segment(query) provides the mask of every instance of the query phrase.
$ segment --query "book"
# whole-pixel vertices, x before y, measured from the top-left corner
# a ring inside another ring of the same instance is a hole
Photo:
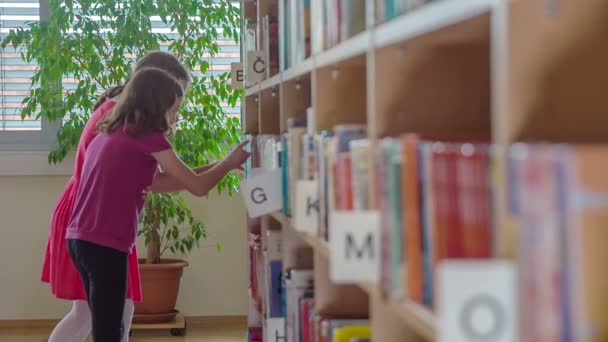
[[[402,155],[400,143],[398,139],[390,139],[388,149],[388,178],[384,181],[388,182],[388,209],[389,217],[391,249],[391,280],[390,291],[392,296],[399,298],[405,293],[404,288],[404,258],[405,252],[403,243],[404,227],[402,223]]]
[[[325,17],[324,10],[324,0],[311,0],[310,9],[310,18],[311,22],[310,26],[311,30],[311,53],[312,55],[320,53],[324,50],[324,28],[325,30],[324,21]]]
[[[353,205],[352,170],[351,169],[352,165],[350,149],[350,142],[354,140],[363,139],[367,137],[367,130],[365,125],[350,124],[334,126],[336,140],[335,163],[334,169],[335,175],[335,189],[334,193],[335,207],[338,210],[353,210]]]
[[[312,338],[313,335],[311,322],[310,318],[311,316],[311,312],[314,308],[314,300],[312,292],[308,292],[302,299],[301,297],[299,305],[300,311],[300,341],[305,342],[309,342]]]
[[[570,280],[568,287],[571,293],[569,306],[572,311],[572,335],[574,341],[601,341],[608,340],[608,311],[605,304],[608,300],[608,295],[605,289],[608,288],[608,274],[605,270],[605,260],[608,260],[608,250],[605,245],[608,235],[605,228],[608,223],[608,183],[606,179],[608,168],[606,157],[608,150],[605,144],[583,144],[577,145],[558,146],[558,158],[564,173],[563,178],[567,181],[563,184],[564,188],[560,193],[568,196],[565,200],[568,209],[561,213],[566,214],[568,253]]]
[[[414,260],[411,265],[417,268],[415,273],[408,269],[410,276],[416,276],[417,278],[411,280],[411,285],[417,288],[419,292],[417,296],[419,302],[429,307],[433,306],[434,282],[434,272],[437,266],[434,259],[438,234],[437,227],[434,226],[436,211],[434,205],[436,197],[441,194],[435,191],[433,177],[432,173],[435,167],[432,157],[432,144],[424,142],[418,142],[418,153],[419,165],[418,172],[420,176],[419,183],[422,199],[422,229],[413,231],[414,239],[408,246],[415,249],[410,255]],[[420,269],[420,262],[422,262],[422,266]]]
[[[301,175],[301,180],[314,180],[316,171],[317,165],[315,150],[315,136],[311,134],[307,133],[301,136],[302,140]]]
[[[323,131],[316,136],[317,170],[318,189],[319,207],[319,228],[318,235],[323,239],[327,240],[327,229],[329,222],[329,207],[330,197],[329,193],[330,175],[331,171],[329,167],[328,156],[328,146],[331,136],[331,132]]]
[[[295,192],[296,182],[302,178],[302,154],[303,152],[302,137],[306,132],[306,120],[289,119],[287,123],[286,145],[287,152],[288,177],[289,179],[288,184],[289,189],[288,194],[289,199],[295,199]],[[289,214],[293,213],[295,204],[293,200],[289,201]]]
[[[388,180],[390,176],[390,149],[392,142],[391,138],[384,138],[377,143],[374,153],[375,183],[377,207],[380,213],[380,236],[381,242],[380,273],[379,285],[384,296],[390,296],[392,289],[392,273],[393,249],[394,245],[391,242],[392,233],[390,209],[390,183]]]
[[[370,156],[369,152],[370,144],[369,140],[365,139],[359,139],[350,141],[351,159],[351,183],[354,210],[368,210],[370,207],[370,198],[369,194],[370,190],[369,178],[370,170]]]
[[[263,18],[264,46],[264,52],[267,64],[266,71],[266,77],[269,78],[275,75],[280,71],[279,56],[279,27],[278,18],[275,16],[268,16],[268,15]]]
[[[341,40],[345,40],[356,35],[366,29],[366,0],[349,0],[347,1],[341,1],[340,26],[340,36]]]
[[[332,342],[350,342],[354,338],[364,338],[368,339],[371,338],[371,327],[368,325],[347,325],[349,326],[344,326],[337,328],[333,329],[333,337]]]
[[[305,296],[306,292],[311,290],[314,275],[312,270],[290,270],[286,279],[285,280],[286,302],[286,334],[288,341],[298,341],[300,336],[300,314],[299,302],[301,298]]]
[[[279,62],[280,70],[284,71],[288,69],[290,65],[290,42],[289,38],[290,24],[290,8],[292,1],[288,0],[279,0],[279,5],[278,9],[279,15]]]
[[[263,336],[262,329],[257,327],[250,327],[249,329],[248,327],[247,337],[247,341],[250,342],[263,342]]]
[[[323,40],[324,44],[324,49],[328,49],[336,45],[340,42],[340,8],[341,0],[325,0],[324,17],[323,26],[325,29],[325,35]]]
[[[268,312],[270,318],[276,318],[283,317],[282,308],[282,264],[281,260],[274,260],[269,262],[269,269],[268,273],[269,277],[269,291],[268,295],[269,299],[269,308]]]

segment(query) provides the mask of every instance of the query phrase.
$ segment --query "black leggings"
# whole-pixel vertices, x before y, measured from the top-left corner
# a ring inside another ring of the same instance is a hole
[[[69,254],[82,278],[92,316],[93,338],[94,342],[120,342],[123,334],[122,317],[124,308],[127,283],[127,254],[114,249],[81,240],[72,239],[67,241]]]

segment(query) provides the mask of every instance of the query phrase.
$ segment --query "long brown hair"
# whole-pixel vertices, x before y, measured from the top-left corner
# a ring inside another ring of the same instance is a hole
[[[97,125],[100,132],[110,133],[120,129],[126,129],[128,134],[138,136],[153,132],[169,134],[171,130],[171,126],[167,118],[167,113],[174,105],[178,99],[184,95],[184,91],[178,81],[166,71],[152,67],[144,67],[137,71],[125,87],[123,96],[105,119]]]
[[[170,53],[161,51],[152,51],[149,52],[137,62],[132,71],[134,73],[145,67],[153,67],[161,69],[167,72],[178,80],[185,80],[188,84],[191,80],[191,76],[187,70],[175,56]],[[109,89],[104,92],[94,106],[93,110],[95,110],[103,104],[107,100],[115,97],[122,93],[126,85],[129,81],[129,77],[125,83],[125,84],[116,86]]]

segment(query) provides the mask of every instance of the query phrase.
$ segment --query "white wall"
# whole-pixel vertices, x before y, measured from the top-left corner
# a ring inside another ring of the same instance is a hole
[[[62,317],[68,308],[68,303],[56,299],[51,295],[47,285],[39,281],[48,230],[48,222],[55,203],[67,180],[65,176],[29,176],[27,177],[0,177],[0,320],[37,319],[50,319]],[[246,273],[245,210],[238,194],[232,197],[213,195],[208,199],[188,198],[197,217],[204,218],[212,239],[205,248],[194,251],[189,257],[190,266],[184,272],[178,308],[187,316],[245,315],[247,311]],[[220,241],[223,245],[223,250],[219,255],[214,246],[214,241]],[[145,255],[143,245],[140,254]]]

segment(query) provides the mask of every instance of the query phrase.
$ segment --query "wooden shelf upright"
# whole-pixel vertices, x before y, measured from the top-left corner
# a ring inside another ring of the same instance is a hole
[[[406,133],[418,133],[426,136],[477,137],[490,141],[496,151],[492,181],[497,240],[496,257],[516,260],[518,231],[508,218],[506,196],[509,187],[503,153],[515,142],[587,143],[608,143],[608,97],[605,93],[608,79],[608,0],[443,0],[431,2],[384,23],[369,22],[366,30],[291,67],[247,89],[242,114],[244,132],[255,134],[280,134],[286,132],[288,119],[306,117],[306,108],[312,107],[314,114],[314,133],[330,130],[337,124],[356,123],[367,124],[371,144],[384,137],[394,137]],[[374,342],[417,341],[433,341],[437,336],[437,322],[432,311],[410,301],[383,298],[376,283],[353,284],[369,297],[369,310]],[[272,218],[299,247],[306,245],[314,251],[314,268],[328,268],[329,247],[326,242],[315,236],[296,232],[289,219],[282,214],[272,214]],[[258,7],[252,10],[252,0],[242,0],[245,17],[260,17],[260,8],[280,0],[257,0]],[[596,290],[587,301],[608,301],[608,297],[598,295]],[[608,338],[608,327],[601,327],[596,338]],[[379,0],[367,0],[369,10]]]

